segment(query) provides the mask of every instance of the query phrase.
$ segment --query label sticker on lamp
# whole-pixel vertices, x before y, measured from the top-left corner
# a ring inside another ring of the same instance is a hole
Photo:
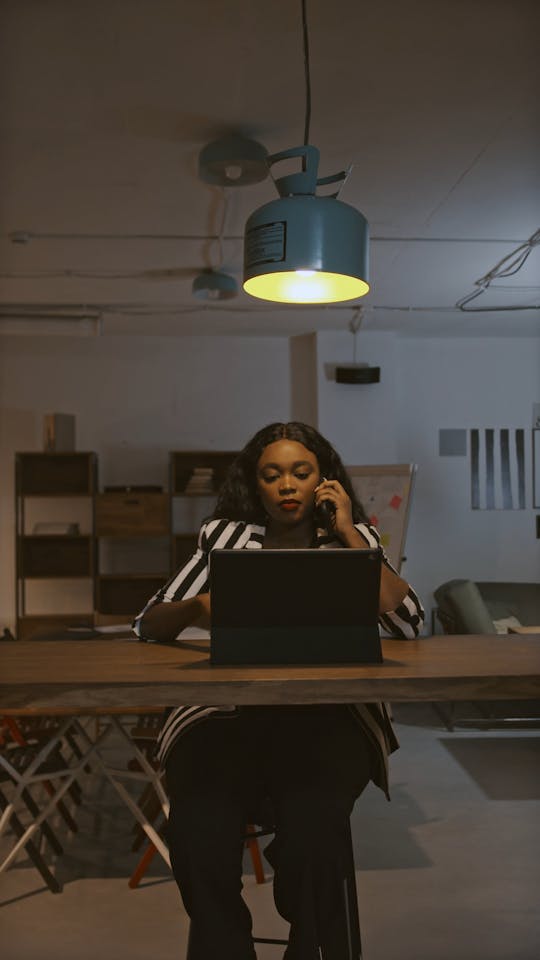
[[[286,239],[286,221],[277,221],[272,223],[260,225],[247,231],[245,239],[245,262],[246,268],[259,264],[285,261]]]

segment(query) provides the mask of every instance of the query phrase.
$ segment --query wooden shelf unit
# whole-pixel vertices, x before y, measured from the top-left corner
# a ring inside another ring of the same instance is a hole
[[[187,562],[197,548],[198,530],[189,530],[179,531],[175,530],[174,513],[174,500],[181,498],[210,498],[215,502],[220,487],[230,466],[238,455],[238,451],[170,451],[169,484],[171,504],[170,510],[171,542],[171,575]],[[196,470],[206,471],[204,475],[198,482]]]
[[[159,492],[140,492],[136,491],[124,492],[99,492],[96,497],[96,515],[95,524],[97,537],[109,537],[120,538],[169,536],[169,499],[167,493]]]
[[[46,535],[22,535],[20,542],[19,561],[20,559],[19,574],[21,578],[94,578],[94,561],[93,538],[89,535]]]
[[[171,451],[170,456],[170,487],[171,495],[194,496],[210,496],[217,493],[224,479],[228,469],[238,454],[237,452],[225,451]],[[190,491],[189,486],[195,479],[195,471],[200,469],[212,471],[209,489],[205,491]]]
[[[89,581],[90,589],[89,594],[93,599],[96,568],[96,556],[93,523],[93,505],[97,484],[97,458],[94,452],[55,453],[20,452],[15,455],[16,580],[16,629],[18,637],[24,638],[51,630],[59,623],[75,625],[93,623],[93,601],[89,605],[89,609],[77,614],[68,609],[64,612],[28,611],[29,582],[38,581],[44,585],[63,579]],[[51,511],[46,502],[51,500],[60,505],[60,501],[73,502],[75,512],[76,500],[88,500],[91,514],[91,530],[84,534],[33,533],[26,529],[29,509],[33,505],[33,516],[40,516],[45,523],[51,523]]]
[[[99,574],[97,580],[97,613],[101,615],[122,615],[129,621],[139,612],[154,593],[162,587],[167,578],[167,575],[153,575],[152,574]]]
[[[183,529],[175,529],[173,504],[180,500],[205,499],[213,503],[229,467],[238,454],[233,451],[170,451],[169,462],[169,493],[132,488],[98,492],[96,453],[16,453],[16,510],[17,636],[24,638],[68,626],[87,626],[131,619],[157,590],[191,557],[197,547],[198,525],[195,521],[185,524]],[[88,534],[36,534],[25,529],[26,505],[30,497],[69,501],[73,498],[89,498],[91,502],[92,528]],[[27,581],[52,582],[61,580],[90,580],[93,598],[92,609],[79,613],[67,612],[41,613],[27,610]],[[145,549],[160,539],[167,554],[162,572],[129,572],[121,568],[121,550],[132,544],[134,551],[140,548],[143,561]],[[109,552],[108,559],[120,553],[120,560],[113,564],[115,572],[102,570],[100,564],[100,545]]]
[[[107,491],[96,495],[96,536],[98,543],[106,540],[113,551],[124,540],[132,541],[134,549],[144,548],[144,541],[165,538],[168,546],[170,534],[169,496],[166,492],[129,490]],[[96,615],[122,616],[129,620],[139,612],[148,600],[168,580],[168,570],[158,573],[131,572],[127,571],[106,573],[99,570],[96,585]]]

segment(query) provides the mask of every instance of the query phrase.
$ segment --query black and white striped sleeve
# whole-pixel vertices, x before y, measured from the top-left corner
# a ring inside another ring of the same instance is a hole
[[[415,639],[419,634],[424,622],[424,610],[420,601],[413,588],[409,585],[407,593],[397,608],[386,612],[379,615],[379,621],[384,630],[393,636],[402,639]],[[385,566],[397,574],[380,544],[380,536],[377,530],[369,524],[355,524],[357,528],[370,547],[381,549],[382,559]]]
[[[201,524],[196,551],[181,569],[158,591],[152,596],[143,609],[134,619],[132,627],[139,639],[152,642],[151,638],[144,636],[141,630],[141,623],[148,610],[156,604],[188,599],[209,590],[209,552],[215,548],[231,548],[237,545],[241,546],[242,537],[247,537],[246,524],[225,519],[214,519]]]
[[[207,540],[207,529],[211,524],[203,523],[200,529],[196,551],[181,569],[162,587],[151,597],[142,610],[135,618],[132,625],[135,634],[142,640],[153,642],[150,638],[143,635],[141,631],[142,619],[149,609],[157,604],[192,597],[208,589],[208,563]]]

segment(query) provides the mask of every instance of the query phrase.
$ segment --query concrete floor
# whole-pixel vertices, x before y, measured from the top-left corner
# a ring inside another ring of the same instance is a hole
[[[401,747],[391,760],[392,803],[371,785],[357,803],[352,819],[364,960],[538,960],[540,949],[540,739],[535,729],[462,729],[447,733],[429,705],[398,705],[393,708]],[[136,891],[126,885],[138,855],[130,853],[132,820],[109,784],[96,778],[86,782],[86,805],[76,812],[80,831],[75,837],[60,829],[66,852],[52,868],[65,887],[60,895],[51,894],[23,855],[8,872],[0,875],[0,931],[2,960],[180,960],[184,957],[188,926],[177,890],[159,857]],[[246,858],[245,896],[254,918],[254,929],[261,936],[286,936],[287,925],[274,910],[271,882],[257,886]],[[282,957],[283,947],[258,946],[259,960]]]

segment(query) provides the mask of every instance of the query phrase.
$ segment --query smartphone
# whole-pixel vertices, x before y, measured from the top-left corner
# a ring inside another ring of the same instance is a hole
[[[324,528],[330,537],[334,537],[335,533],[333,524],[333,520],[336,510],[334,504],[329,500],[323,500],[318,506],[315,511],[315,518],[317,526]],[[323,477],[321,479],[323,482],[329,478]]]

